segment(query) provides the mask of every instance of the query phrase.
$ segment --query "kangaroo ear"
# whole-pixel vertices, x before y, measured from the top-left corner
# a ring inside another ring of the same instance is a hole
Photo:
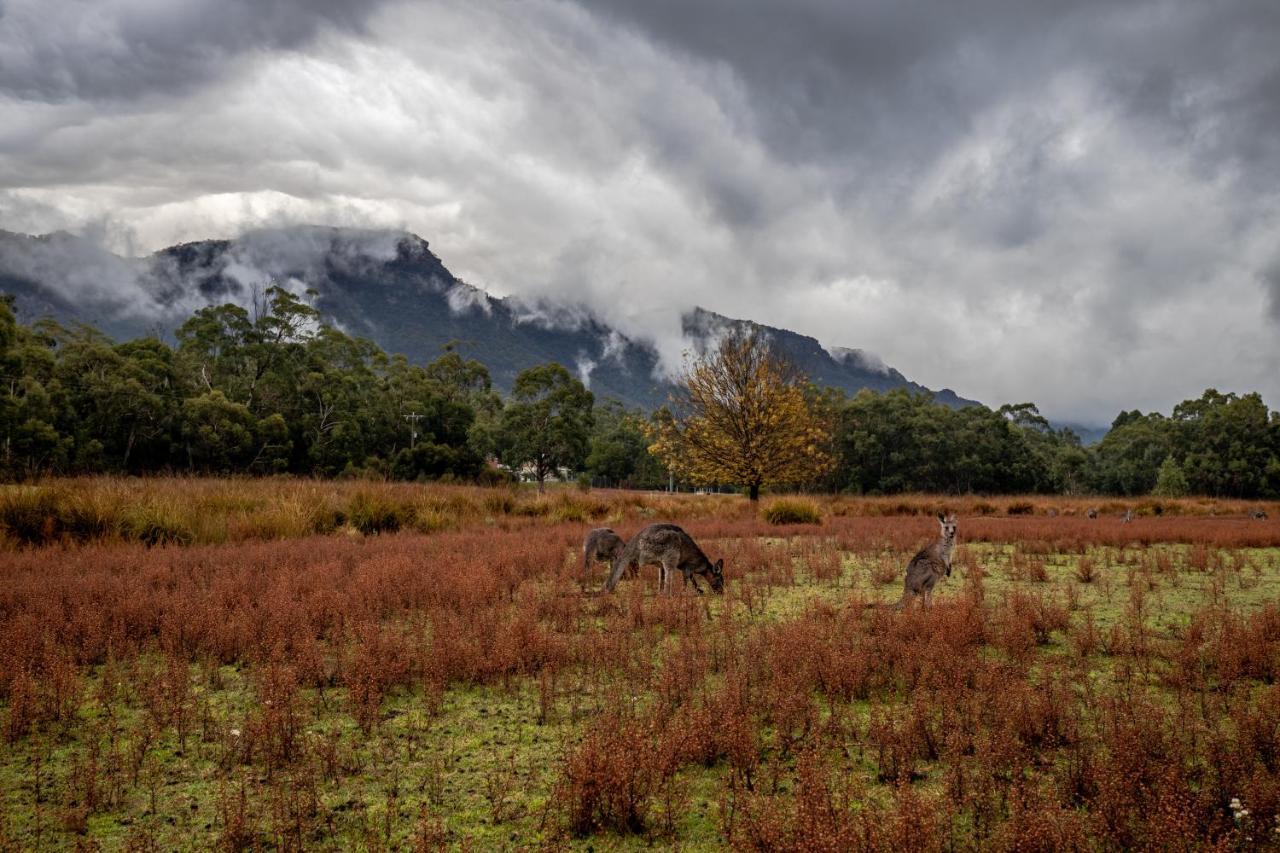
[[[723,573],[723,558],[716,560],[713,566],[713,570],[715,574],[719,575]]]
[[[937,518],[940,523],[946,523],[946,519],[942,512],[937,513]]]

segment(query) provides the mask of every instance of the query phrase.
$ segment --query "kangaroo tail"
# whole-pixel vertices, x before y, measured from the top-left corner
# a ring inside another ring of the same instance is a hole
[[[883,608],[898,611],[902,610],[906,605],[910,597],[910,593],[904,591],[902,597],[896,602],[891,603],[887,602],[869,602],[864,605],[865,608]]]

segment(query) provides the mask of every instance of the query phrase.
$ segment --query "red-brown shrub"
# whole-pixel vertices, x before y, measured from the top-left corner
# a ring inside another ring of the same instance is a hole
[[[655,762],[651,728],[646,722],[612,711],[595,720],[582,742],[566,757],[554,797],[570,831],[581,837],[605,830],[623,833],[640,833],[645,829],[653,795],[658,785],[664,781]]]

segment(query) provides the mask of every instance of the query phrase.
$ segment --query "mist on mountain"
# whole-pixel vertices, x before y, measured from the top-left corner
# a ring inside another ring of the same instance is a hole
[[[62,232],[38,237],[0,232],[0,289],[14,296],[19,317],[28,321],[47,315],[64,323],[89,322],[119,341],[150,334],[169,335],[191,312],[205,305],[235,303],[253,311],[273,282],[308,300],[330,322],[349,334],[367,337],[386,350],[425,363],[449,345],[487,365],[498,389],[508,390],[520,370],[554,360],[572,369],[599,396],[651,410],[667,401],[671,378],[682,365],[663,358],[654,340],[624,335],[579,304],[495,297],[456,278],[422,238],[404,231],[305,226],[251,231],[233,240],[207,240],[171,246],[142,258],[120,258],[89,241]],[[813,382],[845,391],[906,389],[930,393],[868,352],[840,346],[825,347],[813,337],[693,307],[683,314],[678,334],[690,354],[700,351],[729,328],[754,324]],[[944,388],[935,397],[951,407],[973,403]]]

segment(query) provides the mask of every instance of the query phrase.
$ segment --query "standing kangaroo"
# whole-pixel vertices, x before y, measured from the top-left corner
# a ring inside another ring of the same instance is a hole
[[[915,555],[909,563],[906,571],[903,595],[897,603],[892,605],[893,609],[900,610],[909,605],[913,597],[920,596],[924,608],[930,606],[933,588],[940,579],[951,574],[952,556],[956,538],[957,520],[954,514],[943,516],[940,512],[937,517],[940,525],[940,537]]]
[[[656,523],[646,527],[634,536],[615,560],[604,588],[605,592],[612,592],[624,571],[644,565],[656,564],[660,567],[659,590],[670,592],[671,575],[677,570],[683,573],[685,587],[691,583],[700,595],[702,590],[694,576],[701,575],[707,580],[712,590],[718,593],[722,592],[724,584],[722,559],[712,563],[689,535],[679,526],[667,523]]]
[[[1133,519],[1133,513],[1132,509],[1127,509],[1122,519],[1122,523],[1129,524]]]

